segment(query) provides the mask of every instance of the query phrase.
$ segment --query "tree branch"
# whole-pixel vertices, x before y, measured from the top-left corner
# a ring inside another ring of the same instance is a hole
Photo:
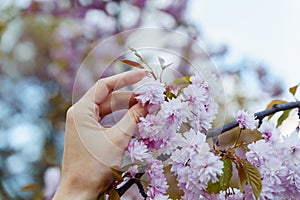
[[[277,104],[272,107],[272,108],[261,111],[254,114],[259,121],[262,121],[265,117],[276,113],[282,111],[291,109],[298,108],[300,109],[300,101],[294,101],[296,102],[291,102],[283,104]],[[221,127],[211,130],[206,133],[207,138],[211,138],[216,137],[223,133],[232,129],[238,126],[238,122],[235,120],[232,121],[226,124]]]

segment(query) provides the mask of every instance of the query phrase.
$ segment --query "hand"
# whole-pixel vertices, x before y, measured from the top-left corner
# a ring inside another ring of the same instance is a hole
[[[146,115],[146,109],[135,102],[132,92],[126,92],[114,91],[123,87],[131,85],[139,81],[149,73],[145,70],[136,70],[101,79],[75,104],[68,110],[66,120],[65,143],[62,168],[62,176],[60,184],[54,198],[56,200],[65,199],[96,199],[99,193],[103,193],[108,186],[112,183],[113,179],[111,167],[121,166],[124,152],[131,138],[134,134],[140,117]],[[109,128],[102,127],[99,123],[106,115],[116,110],[128,108],[132,106],[120,121],[116,125]]]

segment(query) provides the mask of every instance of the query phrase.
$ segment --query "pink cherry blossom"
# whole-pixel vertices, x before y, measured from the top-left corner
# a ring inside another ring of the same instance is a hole
[[[243,129],[248,129],[253,130],[255,129],[257,125],[257,120],[256,122],[255,117],[253,113],[248,113],[247,111],[241,110],[240,111],[239,110],[235,116],[236,120],[239,124],[239,127]]]
[[[143,105],[145,105],[147,101],[150,104],[155,104],[153,105],[160,104],[164,101],[165,97],[164,93],[165,89],[165,85],[159,82],[155,81],[151,82],[149,82],[145,83],[136,89],[135,92],[135,94],[139,95],[135,98]]]
[[[125,150],[125,155],[130,157],[130,158],[132,162],[133,163],[137,161],[142,161],[148,158],[149,158],[150,154],[149,153],[146,145],[141,141],[135,140],[137,139],[132,139],[129,144],[126,151]]]
[[[149,200],[160,199],[166,192],[169,186],[168,185],[165,177],[164,174],[162,161],[152,158],[151,158],[147,161],[149,162],[147,171],[146,171],[150,179],[150,182],[147,187],[147,195]]]

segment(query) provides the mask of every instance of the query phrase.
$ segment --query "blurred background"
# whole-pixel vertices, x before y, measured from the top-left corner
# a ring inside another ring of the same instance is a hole
[[[288,93],[288,88],[299,83],[299,63],[298,54],[300,46],[299,1],[262,1],[241,2],[237,0],[222,1],[210,0],[62,0],[1,0],[0,5],[0,151],[0,199],[42,199],[51,196],[59,178],[59,170],[55,167],[60,166],[63,151],[65,114],[72,103],[72,92],[77,71],[83,60],[98,43],[118,33],[135,28],[144,27],[157,27],[175,30],[197,41],[207,49],[205,53],[194,50],[193,46],[186,42],[179,43],[172,47],[190,59],[202,63],[213,62],[217,67],[226,98],[219,102],[220,113],[226,113],[226,121],[232,120],[232,112],[244,108],[253,112],[264,109],[271,99],[279,99],[294,100]],[[98,78],[128,70],[127,66],[117,65],[109,68],[93,70],[89,72],[83,71],[73,90],[79,93],[83,92]],[[104,66],[115,60],[119,50],[132,38],[129,37],[105,47],[105,51],[96,51],[87,64],[91,65]],[[214,127],[223,125],[215,122]]]

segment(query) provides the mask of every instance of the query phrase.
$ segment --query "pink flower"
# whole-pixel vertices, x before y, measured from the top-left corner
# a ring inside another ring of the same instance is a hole
[[[163,120],[160,116],[148,114],[146,117],[142,117],[141,116],[140,121],[138,124],[138,136],[142,138],[152,138],[160,132],[161,132],[165,124]]]
[[[147,173],[150,179],[150,182],[147,187],[147,195],[149,200],[160,199],[158,196],[162,197],[166,192],[168,188],[168,185],[165,177],[164,174],[162,161],[152,158],[148,160],[149,162],[148,166]]]
[[[266,156],[268,156],[272,157],[272,155],[274,152],[265,140],[260,140],[250,144],[249,143],[248,147],[250,151],[246,153],[246,156],[248,160],[256,166],[260,166],[261,165],[265,162],[266,158]]]
[[[166,102],[164,102],[161,106],[161,108],[160,115],[164,116],[168,123],[170,123],[169,125],[175,124],[176,128],[180,126],[182,122],[182,105],[180,100],[178,99],[173,99]]]
[[[208,91],[204,88],[202,87],[198,87],[195,85],[191,84],[183,90],[184,95],[186,96],[191,103],[200,104],[201,104],[205,103],[208,99],[209,95]]]
[[[128,146],[126,151],[125,152],[125,156],[129,156],[133,164],[136,161],[143,161],[145,159],[149,158],[150,154],[149,153],[146,145],[141,141],[139,141],[134,139],[132,140],[131,140]]]
[[[157,195],[153,198],[149,198],[148,196],[147,200],[169,200],[170,199],[168,195],[159,194]]]
[[[178,186],[183,190],[185,194],[181,199],[199,199],[202,190],[206,188],[209,181],[216,182],[217,180],[217,176],[222,174],[223,162],[216,156],[211,152],[209,147],[206,141],[206,136],[203,134],[190,129],[190,131],[184,133],[185,140],[185,144],[181,148],[174,151],[170,157],[172,162],[171,172],[174,172],[177,176]]]
[[[200,87],[206,87],[204,88],[208,87],[205,80],[204,81],[203,77],[200,72],[196,72],[193,76],[190,77],[190,81],[199,88]]]
[[[259,129],[258,129],[262,134],[263,138],[268,142],[275,142],[279,140],[279,138],[280,134],[278,130],[276,129],[275,124],[272,123],[267,121],[264,121],[261,125]]]
[[[257,122],[255,119],[254,113],[248,113],[247,111],[241,110],[239,111],[238,112],[235,117],[237,122],[239,123],[239,127],[243,129],[244,129],[248,128],[246,129],[254,130],[256,128]]]
[[[198,156],[202,157],[202,158],[206,156],[206,155],[209,151],[209,147],[207,143],[206,142],[206,136],[203,134],[192,129],[189,130],[191,131],[186,132],[183,134],[186,139],[185,145],[181,146],[187,149],[191,149],[190,153],[191,155],[198,154]]]
[[[198,187],[202,187],[204,190],[207,186],[207,183],[211,180],[212,182],[216,182],[218,180],[217,175],[221,175],[223,172],[222,170],[223,166],[223,162],[216,156],[212,153],[210,152],[204,157],[206,158],[202,158],[197,155],[195,155],[191,161],[190,165],[192,166],[193,175],[195,180],[198,180],[199,184]]]
[[[164,101],[165,97],[164,92],[165,92],[165,88],[164,84],[161,83],[156,81],[152,81],[154,82],[149,82],[145,83],[141,86],[136,89],[134,93],[138,95],[139,96],[135,97],[142,105],[145,105],[146,102],[149,102],[149,104],[160,104]]]
[[[127,171],[127,172],[131,178],[134,178],[135,176],[138,172],[138,166],[136,165],[132,165],[134,166],[130,166]]]
[[[299,132],[294,131],[294,132],[287,136],[283,136],[283,142],[281,148],[282,152],[283,150],[284,157],[283,159],[290,163],[290,164],[299,166],[300,164],[300,139],[298,133]],[[300,167],[299,168],[300,170]]]

